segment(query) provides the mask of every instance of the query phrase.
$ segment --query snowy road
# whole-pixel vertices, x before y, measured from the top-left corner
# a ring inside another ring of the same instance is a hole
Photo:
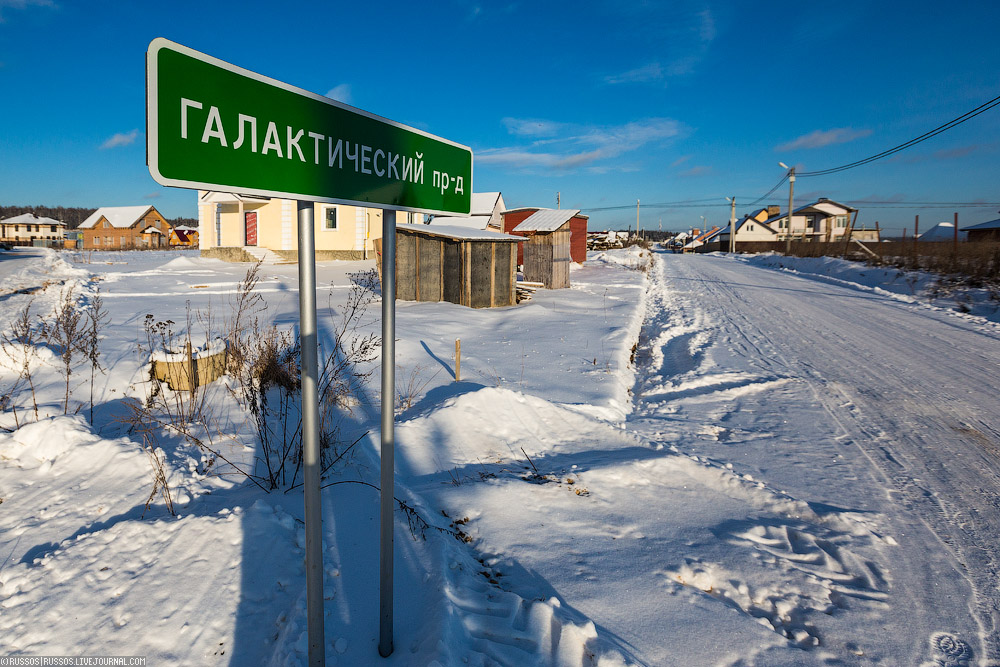
[[[1000,595],[997,584],[1000,510],[1000,335],[995,325],[945,311],[900,301],[889,296],[815,280],[788,272],[756,268],[725,257],[660,254],[655,266],[645,332],[649,339],[643,349],[652,371],[640,384],[632,427],[642,432],[694,423],[714,431],[717,439],[693,447],[702,454],[736,463],[801,500],[879,513],[887,519],[886,529],[899,544],[886,577],[892,582],[883,624],[887,635],[941,631],[954,632],[968,639],[978,665],[1000,662]],[[781,392],[767,390],[712,413],[704,391],[691,389],[714,373],[717,378],[712,390],[737,388],[745,376],[807,389],[821,409],[810,414],[807,403]],[[681,386],[686,379],[689,388],[663,392],[664,383]],[[912,645],[896,657],[915,651]]]

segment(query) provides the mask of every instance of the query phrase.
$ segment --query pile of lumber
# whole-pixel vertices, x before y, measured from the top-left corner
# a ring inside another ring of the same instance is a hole
[[[536,290],[544,286],[544,284],[540,282],[522,281],[516,281],[516,300],[518,304],[524,301],[530,301]]]

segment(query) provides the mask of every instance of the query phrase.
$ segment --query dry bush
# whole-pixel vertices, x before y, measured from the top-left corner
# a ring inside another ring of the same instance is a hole
[[[38,420],[38,407],[35,386],[31,368],[32,362],[38,357],[37,348],[41,334],[40,327],[36,326],[31,315],[32,302],[30,300],[16,315],[9,332],[5,331],[0,336],[0,346],[7,357],[15,361],[17,377],[12,387],[8,388],[0,402],[5,410],[9,407],[14,417],[16,427],[20,426],[17,410],[17,398],[23,385],[28,385],[35,420]]]

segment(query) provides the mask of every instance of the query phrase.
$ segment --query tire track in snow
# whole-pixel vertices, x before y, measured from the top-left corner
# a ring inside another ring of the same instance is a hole
[[[996,368],[1000,362],[994,332],[939,313],[879,297],[842,293],[842,288],[812,283],[803,278],[733,266],[720,258],[693,258],[679,271],[698,286],[702,304],[725,315],[728,341],[747,340],[744,350],[774,351],[765,357],[751,355],[747,363],[776,372],[780,369],[808,383],[824,410],[846,435],[840,447],[848,457],[851,449],[860,452],[902,512],[895,517],[897,529],[907,533],[906,520],[917,520],[929,528],[951,554],[974,594],[969,606],[980,626],[981,664],[1000,664],[1000,596],[996,585],[998,569],[995,541],[1000,532],[1000,461],[997,434]],[[901,549],[902,567],[934,580],[934,567],[920,559],[928,553],[913,552]],[[914,601],[919,607],[911,612],[933,620],[934,598],[929,591]]]

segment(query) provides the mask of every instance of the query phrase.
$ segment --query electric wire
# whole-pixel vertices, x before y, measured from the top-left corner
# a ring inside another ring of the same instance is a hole
[[[1000,105],[1000,95],[981,105],[915,138],[894,147],[860,160],[835,167],[807,172],[800,172],[796,175],[803,177],[811,177],[831,174],[850,169],[878,160],[911,147],[959,125],[995,107]]]

